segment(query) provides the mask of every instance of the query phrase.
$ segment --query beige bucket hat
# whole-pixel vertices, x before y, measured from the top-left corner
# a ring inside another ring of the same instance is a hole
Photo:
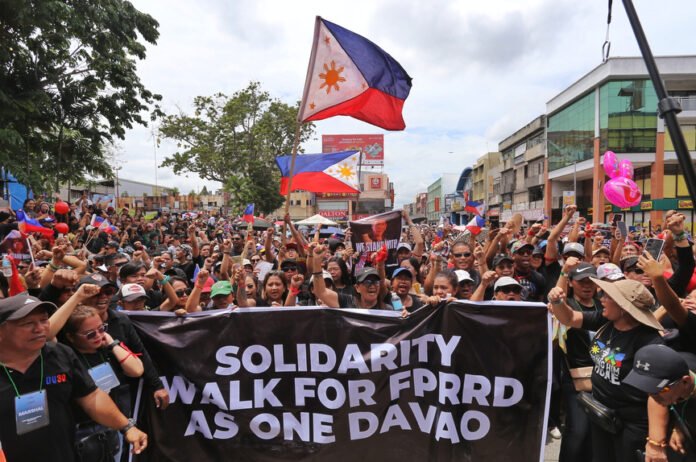
[[[593,277],[592,281],[625,311],[640,323],[658,330],[664,330],[664,328],[654,316],[651,309],[656,301],[648,289],[640,282],[628,279],[613,282],[609,281],[603,281]]]

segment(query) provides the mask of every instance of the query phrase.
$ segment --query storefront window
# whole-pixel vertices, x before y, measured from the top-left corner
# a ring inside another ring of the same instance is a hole
[[[636,153],[655,152],[657,121],[657,98],[651,82],[647,80],[630,80],[626,81],[614,81],[604,84],[600,89],[600,148],[601,152],[609,150],[619,153]]]
[[[572,165],[577,162],[593,158],[594,118],[594,93],[589,93],[558,113],[548,118],[548,165],[549,171],[555,170]]]
[[[682,132],[688,148],[690,152],[696,151],[696,126],[692,125],[688,125],[680,124]],[[667,152],[671,152],[675,151],[672,139],[671,138],[667,129],[665,127],[665,146],[664,150]]]
[[[677,180],[678,170],[677,165],[673,164],[665,164],[664,170],[663,185],[663,198],[673,198],[677,197]]]

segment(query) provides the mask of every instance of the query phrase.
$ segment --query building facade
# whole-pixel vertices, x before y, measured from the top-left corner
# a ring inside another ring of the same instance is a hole
[[[588,73],[547,103],[547,190],[545,210],[556,219],[561,215],[564,192],[575,191],[575,200],[581,213],[591,216],[592,222],[607,222],[612,212],[622,212],[628,225],[643,227],[663,225],[664,211],[671,209],[679,209],[687,215],[687,226],[693,230],[694,217],[693,206],[679,168],[673,144],[657,112],[657,98],[642,58],[611,58]],[[678,116],[690,152],[696,151],[696,56],[656,57],[657,64],[668,93],[679,100],[683,110]],[[642,192],[642,201],[638,206],[623,210],[608,203],[602,191],[607,178],[602,167],[603,153],[608,150],[615,152],[618,158],[631,160],[634,167],[634,180]]]

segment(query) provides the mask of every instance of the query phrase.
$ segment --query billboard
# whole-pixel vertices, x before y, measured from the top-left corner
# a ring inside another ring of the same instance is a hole
[[[359,135],[344,134],[340,135],[322,135],[322,153],[328,153],[352,150],[358,150],[362,152],[362,165],[379,166],[383,166],[384,162],[384,135]]]

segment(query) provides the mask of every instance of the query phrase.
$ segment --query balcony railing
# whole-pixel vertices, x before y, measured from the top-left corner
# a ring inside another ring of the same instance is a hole
[[[687,97],[675,97],[675,98],[680,104],[683,111],[696,111],[696,96],[689,96]]]

